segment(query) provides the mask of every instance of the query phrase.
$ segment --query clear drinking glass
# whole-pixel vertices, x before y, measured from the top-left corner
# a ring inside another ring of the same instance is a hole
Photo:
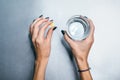
[[[86,38],[89,34],[90,30],[90,27],[88,21],[87,21],[84,19],[79,16],[81,15],[74,15],[76,16],[72,16],[67,22],[67,32],[70,37],[74,40],[82,40]]]

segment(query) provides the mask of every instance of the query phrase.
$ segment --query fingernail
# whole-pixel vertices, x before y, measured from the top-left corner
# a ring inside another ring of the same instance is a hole
[[[43,17],[43,15],[40,15],[39,18]]]
[[[54,27],[53,30],[54,30],[58,27]]]
[[[49,19],[49,17],[44,18],[47,19]]]
[[[53,22],[53,20],[50,20],[50,22]]]
[[[85,16],[83,17],[87,19],[87,17]]]
[[[33,20],[33,21],[34,22],[36,19]]]
[[[64,29],[63,31],[62,29],[61,32],[64,36],[65,32]]]

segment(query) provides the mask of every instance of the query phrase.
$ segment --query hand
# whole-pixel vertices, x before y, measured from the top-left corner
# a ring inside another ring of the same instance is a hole
[[[35,49],[36,55],[36,60],[38,60],[38,61],[42,59],[48,59],[50,55],[51,47],[51,38],[53,33],[53,29],[54,30],[58,27],[50,27],[49,31],[48,30],[47,35],[45,38],[44,34],[46,30],[48,27],[49,26],[51,25],[50,24],[54,21],[52,20],[49,21],[49,17],[43,18],[43,16],[40,16],[40,17],[33,21],[33,22],[30,27],[30,32],[32,39],[33,44]]]
[[[80,41],[75,41],[71,39],[68,35],[66,31],[62,31],[62,32],[64,35],[65,40],[67,41],[71,48],[74,56],[75,56],[76,61],[77,61],[79,66],[82,65],[78,63],[86,62],[87,65],[87,63],[88,55],[91,47],[94,41],[94,24],[93,24],[92,20],[82,17],[84,19],[88,21],[90,25],[90,32],[89,36],[85,39]]]
[[[54,20],[50,20],[49,22],[49,17],[43,18],[42,14],[40,17],[33,21],[33,22],[30,27],[30,32],[32,39],[33,44],[35,49],[36,55],[35,67],[35,71],[33,80],[45,80],[45,72],[48,61],[49,55],[50,57],[51,45],[51,40],[53,32],[53,30],[54,30],[58,27],[50,27],[48,31],[46,36],[44,36],[45,32],[48,27],[52,22]]]

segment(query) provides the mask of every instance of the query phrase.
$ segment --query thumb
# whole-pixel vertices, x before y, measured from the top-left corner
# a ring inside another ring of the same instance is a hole
[[[66,31],[62,30],[61,31],[65,39],[68,43],[70,45],[72,45],[74,42],[69,36]]]

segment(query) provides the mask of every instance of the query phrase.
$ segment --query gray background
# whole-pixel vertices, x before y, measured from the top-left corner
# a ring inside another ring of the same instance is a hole
[[[54,19],[55,24],[59,27],[55,31],[52,38],[52,49],[51,54],[47,68],[46,75],[46,80],[76,80],[79,78],[77,74],[77,69],[75,66],[74,60],[68,45],[65,42],[60,31],[62,29],[66,29],[66,21],[72,16],[78,14],[85,15],[91,18],[93,21],[95,25],[95,41],[90,53],[89,60],[89,65],[92,67],[91,72],[94,80],[120,80],[120,61],[119,63],[120,55],[120,36],[119,38],[120,30],[119,32],[120,26],[120,20],[119,22],[120,16],[120,1],[118,0],[58,0],[5,0],[0,0],[0,80],[32,80],[34,69],[34,61],[35,57],[33,48],[30,41],[29,34],[29,26],[33,19],[37,18],[38,16],[42,14],[46,17],[48,16],[52,19]]]

